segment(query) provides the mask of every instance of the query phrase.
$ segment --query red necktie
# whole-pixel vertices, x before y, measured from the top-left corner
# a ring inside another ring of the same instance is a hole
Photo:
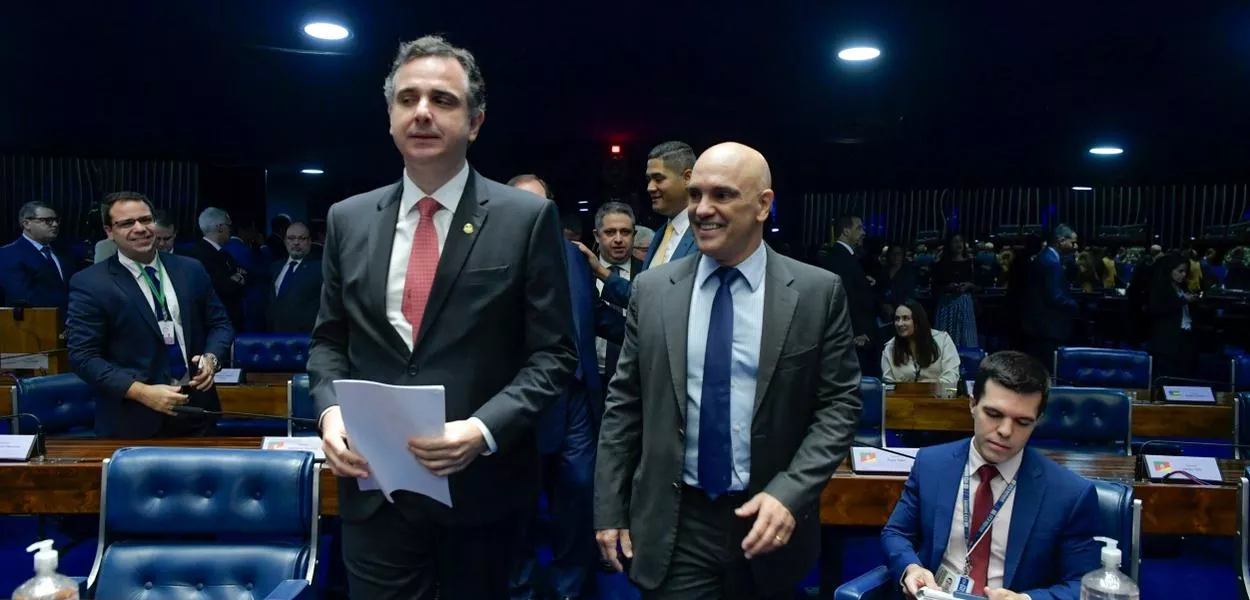
[[[442,206],[432,197],[425,197],[418,202],[416,207],[420,215],[417,227],[414,233],[406,272],[401,309],[402,313],[412,326],[414,344],[420,329],[423,316],[434,280],[440,254],[437,235],[432,217]]]
[[[993,479],[999,475],[997,467],[992,464],[985,464],[979,468],[977,472],[980,482],[974,498],[971,524],[972,534],[976,533],[987,518],[994,503],[993,493],[990,484]],[[969,556],[969,575],[974,581],[979,593],[988,585],[988,564],[990,559],[993,529],[992,524],[984,534],[983,538]]]

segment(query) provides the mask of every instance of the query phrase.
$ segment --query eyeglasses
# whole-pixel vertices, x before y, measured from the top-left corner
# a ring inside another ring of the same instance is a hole
[[[145,216],[143,217],[121,220],[112,222],[111,227],[115,229],[128,230],[132,228],[137,224],[141,224],[147,226],[154,224],[154,217],[150,216]]]
[[[32,221],[36,221],[41,222],[48,226],[55,225],[59,223],[59,217],[54,216],[50,217],[31,217],[26,220]]]
[[[310,241],[311,238],[308,236],[286,236],[286,241],[297,242],[301,242]]]

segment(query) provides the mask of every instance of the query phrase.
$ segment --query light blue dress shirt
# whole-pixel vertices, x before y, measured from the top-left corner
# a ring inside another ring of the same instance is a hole
[[[733,475],[728,491],[743,491],[748,487],[750,476],[751,428],[759,367],[765,290],[766,251],[762,243],[755,252],[736,267],[742,275],[731,283],[734,318],[731,375],[730,420]],[[683,480],[687,485],[698,486],[698,441],[704,359],[713,301],[719,285],[719,279],[713,276],[719,264],[710,257],[700,256],[691,299],[687,336],[686,435],[684,454]]]

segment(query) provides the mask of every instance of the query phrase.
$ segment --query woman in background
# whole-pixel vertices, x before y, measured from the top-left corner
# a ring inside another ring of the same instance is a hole
[[[1191,268],[1188,256],[1169,254],[1156,261],[1147,307],[1151,325],[1150,351],[1154,361],[1155,372],[1158,376],[1188,378],[1193,377],[1196,352],[1190,307],[1200,296],[1188,290]]]
[[[968,256],[967,247],[962,236],[956,234],[949,238],[934,269],[932,290],[938,298],[935,321],[936,325],[950,336],[958,346],[970,348],[980,347],[975,311],[975,305],[972,294],[980,292],[981,288],[975,284],[974,261]]]
[[[881,359],[883,381],[891,383],[906,382],[940,382],[944,384],[956,384],[959,379],[960,358],[954,343],[946,332],[932,330],[925,310],[918,302],[909,299],[895,309],[895,336],[885,345]]]

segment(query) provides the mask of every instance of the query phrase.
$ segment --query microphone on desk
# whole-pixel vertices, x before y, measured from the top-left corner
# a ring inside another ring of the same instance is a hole
[[[36,423],[36,429],[35,438],[31,453],[31,458],[39,458],[46,455],[45,433],[40,419],[35,414],[22,412],[5,415],[0,415],[0,419],[10,419],[14,422],[15,426],[19,423],[20,418],[26,417],[32,420]]]
[[[1149,480],[1149,474],[1145,462],[1146,449],[1152,445],[1158,446],[1164,455],[1179,455],[1179,451],[1173,447],[1180,446],[1207,447],[1241,449],[1250,449],[1250,445],[1222,443],[1166,440],[1151,439],[1141,444],[1137,450],[1135,470],[1135,481]],[[1173,471],[1195,480],[1192,475],[1181,471]]]
[[[185,405],[171,407],[176,416],[203,416],[236,417],[275,420],[312,426],[316,428],[319,424],[319,419],[277,415],[231,411],[214,411],[195,406]]]

